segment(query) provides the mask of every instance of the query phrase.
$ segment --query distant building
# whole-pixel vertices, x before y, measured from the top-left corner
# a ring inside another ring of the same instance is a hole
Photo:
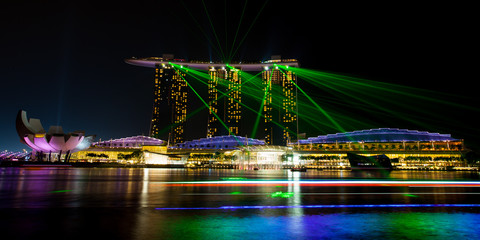
[[[6,150],[1,152],[0,153],[0,161],[5,161],[3,160],[10,161],[22,161],[29,160],[31,156],[31,152],[24,151],[22,152],[14,152]]]
[[[340,168],[350,167],[347,158],[347,153],[354,153],[366,156],[380,155],[384,154],[392,160],[392,164],[398,169],[444,169],[456,167],[467,167],[464,155],[466,151],[463,140],[452,138],[450,134],[428,133],[430,132],[393,128],[380,128],[376,129],[361,130],[350,132],[323,135],[306,139],[300,140],[290,145],[301,157],[299,158],[306,163],[315,165],[321,168]]]

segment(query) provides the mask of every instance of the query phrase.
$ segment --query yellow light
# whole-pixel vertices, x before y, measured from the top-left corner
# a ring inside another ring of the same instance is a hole
[[[37,138],[41,138],[45,136],[45,133],[36,133],[35,136]]]

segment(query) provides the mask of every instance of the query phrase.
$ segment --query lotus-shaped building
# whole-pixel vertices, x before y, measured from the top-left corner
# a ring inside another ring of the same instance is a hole
[[[28,119],[25,111],[21,110],[17,113],[16,124],[16,129],[21,142],[29,146],[41,159],[44,154],[48,153],[50,159],[52,154],[58,154],[59,160],[62,153],[65,154],[65,160],[68,160],[68,156],[73,152],[83,150],[88,148],[94,140],[94,136],[85,136],[84,131],[76,131],[69,133],[64,133],[61,126],[50,126],[48,132],[45,131],[39,119],[32,118]]]

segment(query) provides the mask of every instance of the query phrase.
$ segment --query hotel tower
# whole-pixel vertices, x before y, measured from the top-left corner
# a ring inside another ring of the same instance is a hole
[[[275,66],[264,70],[262,75],[264,86],[265,96],[263,112],[264,116],[265,142],[269,145],[276,145],[285,146],[290,142],[296,141],[297,139],[298,120],[297,115],[298,110],[297,105],[297,91],[296,84],[297,80],[295,74],[287,69],[278,69],[280,68]]]
[[[207,130],[207,137],[227,135],[239,135],[240,126],[240,122],[242,118],[241,99],[241,70],[227,66],[218,68],[212,67],[209,70],[210,78],[208,82],[208,98],[209,110]],[[222,120],[225,126],[219,121]]]
[[[264,107],[260,113],[264,118],[264,137],[266,144],[286,146],[290,142],[297,140],[298,119],[297,112],[296,75],[287,67],[298,67],[298,61],[294,59],[282,60],[279,56],[263,62],[230,64],[205,62],[187,62],[182,59],[174,59],[172,55],[163,55],[163,58],[155,57],[137,59],[133,58],[125,60],[128,64],[155,69],[154,100],[150,132],[152,137],[168,140],[171,146],[188,140],[185,134],[185,128],[187,113],[187,94],[189,87],[185,79],[189,82],[188,69],[194,69],[208,71],[209,78],[206,82],[207,86],[208,106],[208,116],[206,132],[207,139],[215,136],[234,135],[243,136],[252,129],[240,129],[241,121],[252,120],[242,118],[242,111],[244,107],[242,101],[242,72],[262,72],[262,89],[265,94],[265,99],[262,103]],[[180,72],[173,66],[178,66],[185,68]]]
[[[186,74],[175,70],[170,64],[155,64],[154,91],[154,99],[151,123],[150,128],[150,136],[162,139],[166,139],[171,144],[181,143],[185,141],[185,124],[187,113],[187,90],[188,86],[184,79]]]

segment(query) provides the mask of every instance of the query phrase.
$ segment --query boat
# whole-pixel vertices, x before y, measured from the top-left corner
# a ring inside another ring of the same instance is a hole
[[[364,156],[356,154],[351,153],[347,153],[347,157],[350,163],[352,171],[353,170],[385,170],[389,171],[393,169],[393,167],[391,163],[391,160],[385,155]]]
[[[20,167],[32,170],[41,169],[56,169],[71,168],[72,166],[71,164],[55,163],[51,163],[45,162],[47,163],[27,163],[20,165]]]
[[[304,167],[293,167],[289,170],[293,172],[294,171],[302,172],[306,172],[308,170]]]

